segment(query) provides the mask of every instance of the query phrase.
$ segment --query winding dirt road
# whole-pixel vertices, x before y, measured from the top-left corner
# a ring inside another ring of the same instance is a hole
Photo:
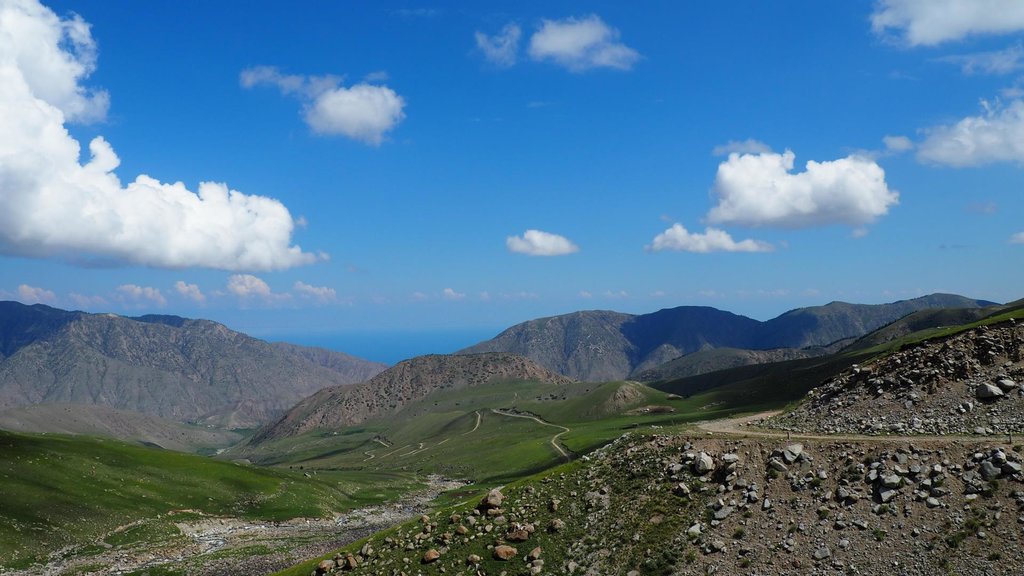
[[[542,425],[558,428],[562,430],[551,438],[550,442],[554,449],[566,460],[570,459],[570,454],[557,443],[559,436],[571,431],[569,428],[545,421],[536,416],[512,413],[496,409],[490,409],[493,413],[504,416],[530,419]]]
[[[726,419],[704,421],[695,423],[696,428],[708,433],[750,437],[775,438],[798,440],[851,441],[886,442],[950,442],[982,439],[990,436],[964,435],[868,435],[846,434],[813,434],[764,429],[749,425],[751,423],[780,414],[782,410],[775,410]]]

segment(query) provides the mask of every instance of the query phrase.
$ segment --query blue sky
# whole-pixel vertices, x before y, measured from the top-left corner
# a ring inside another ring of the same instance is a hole
[[[1012,1],[714,2],[582,3],[173,2],[0,2],[0,298],[125,314],[162,313],[211,318],[259,336],[280,337],[399,331],[484,333],[531,318],[589,308],[644,312],[680,305],[709,305],[765,320],[791,308],[840,300],[875,303],[943,291],[1000,301],[1022,298],[1024,118],[1024,4]]]

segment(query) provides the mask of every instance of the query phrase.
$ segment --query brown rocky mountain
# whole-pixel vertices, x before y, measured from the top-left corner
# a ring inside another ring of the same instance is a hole
[[[526,357],[503,353],[484,353],[463,355],[427,355],[404,361],[361,384],[326,388],[300,402],[275,423],[265,427],[254,436],[252,443],[256,444],[266,440],[296,435],[320,428],[342,428],[399,411],[405,406],[438,390],[468,388],[499,380],[549,382],[554,384],[569,383],[570,379],[545,369]]]
[[[634,377],[661,364],[697,351],[723,347],[758,350],[827,346],[841,340],[857,338],[918,310],[941,308],[976,308],[988,306],[995,303],[946,294],[932,295],[886,304],[868,305],[833,302],[824,306],[796,309],[764,322],[708,307],[684,306],[641,315],[634,315],[605,311],[587,311],[533,320],[511,327],[492,339],[467,348],[459,353],[508,352],[523,355],[554,371],[583,381],[602,381]]]
[[[27,306],[14,302],[0,302],[0,409],[44,403],[92,404],[153,415],[172,420],[200,422],[226,427],[251,427],[274,419],[300,399],[324,387],[364,381],[382,371],[386,366],[335,352],[266,342],[231,330],[216,322],[167,316],[122,317],[115,315],[64,311],[42,305]]]

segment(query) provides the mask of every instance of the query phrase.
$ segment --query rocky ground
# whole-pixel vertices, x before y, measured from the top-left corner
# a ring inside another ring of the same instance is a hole
[[[950,443],[939,441],[890,445],[871,440],[786,442],[774,439],[656,436],[623,438],[583,462],[537,480],[493,491],[483,500],[379,534],[321,564],[312,574],[339,572],[387,575],[443,574],[510,575],[529,574],[738,574],[761,575],[802,574],[1018,574],[1024,572],[1024,485],[1020,447],[983,440]]]
[[[770,420],[767,425],[782,430],[836,434],[915,434],[938,435],[963,434],[1024,434],[1024,324],[1011,321],[997,325],[980,327],[944,340],[923,342],[865,366],[854,366],[850,371],[839,375],[809,393],[807,401],[794,411]]]

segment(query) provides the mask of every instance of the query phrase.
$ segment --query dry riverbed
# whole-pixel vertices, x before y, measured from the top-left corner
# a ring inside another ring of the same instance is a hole
[[[179,533],[160,542],[110,547],[109,543],[63,550],[53,553],[47,566],[0,573],[4,576],[120,575],[138,573],[150,568],[159,568],[162,574],[178,572],[196,576],[229,574],[241,576],[266,574],[286,568],[307,558],[323,554],[427,511],[431,501],[443,492],[464,486],[465,482],[430,476],[426,487],[395,502],[353,510],[330,518],[295,519],[282,522],[253,521],[240,518],[200,516],[194,511],[180,511],[182,521],[173,523]],[[122,528],[119,532],[150,521],[144,520]]]

